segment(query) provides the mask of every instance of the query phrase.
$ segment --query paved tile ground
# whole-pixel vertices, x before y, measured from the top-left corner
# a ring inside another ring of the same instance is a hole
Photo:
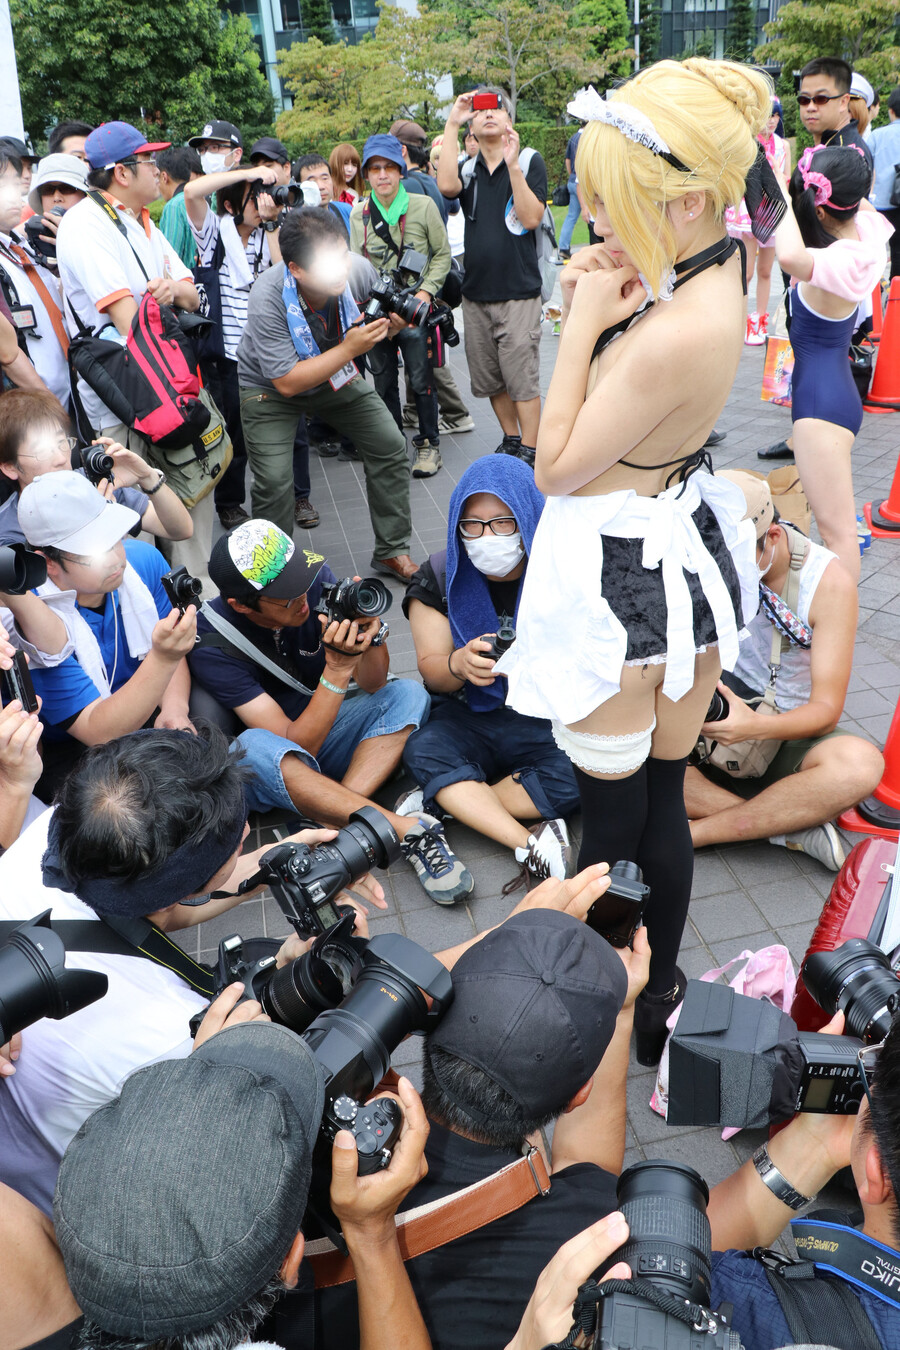
[[[815,860],[762,842],[709,849],[697,855],[691,909],[679,962],[692,978],[742,952],[784,942],[798,965],[834,876]],[[862,560],[860,624],[851,684],[842,725],[883,745],[900,689],[900,543],[876,541]],[[432,950],[449,946],[505,918],[512,904],[500,891],[516,870],[508,851],[452,822],[447,829],[453,846],[476,876],[476,892],[468,904],[450,910],[432,905],[405,864],[395,865],[384,879],[389,909],[371,920],[371,932],[400,931]],[[764,1136],[748,1131],[725,1143],[714,1129],[671,1129],[648,1108],[654,1075],[633,1064],[628,1080],[628,1161],[661,1156],[688,1161],[714,1184],[748,1156]],[[336,575],[367,574],[373,543],[360,464],[312,457],[313,499],[323,518],[318,529],[297,535],[326,554]],[[443,470],[433,479],[412,482],[414,534],[412,553],[417,560],[445,546],[448,499],[465,466],[498,444],[499,430],[487,402],[470,399],[462,345],[452,353],[452,369],[475,418],[476,430],[463,436],[442,438]],[[719,424],[728,437],[714,452],[716,467],[757,467],[756,450],[789,434],[790,412],[759,400],[764,348],[745,348],[737,379]],[[900,446],[900,417],[867,415],[853,452],[857,505],[887,497]],[[222,936],[238,931],[244,936],[284,934],[289,930],[273,899],[251,901],[185,935],[191,950],[209,960]],[[395,595],[390,644],[392,670],[399,675],[416,675],[413,641],[399,607],[401,586],[391,584]],[[542,342],[542,389],[547,390],[558,344],[546,327]],[[395,1062],[416,1079],[417,1041],[400,1047]],[[391,803],[403,784],[395,781],[384,791],[383,800]],[[559,641],[571,639],[561,624]]]

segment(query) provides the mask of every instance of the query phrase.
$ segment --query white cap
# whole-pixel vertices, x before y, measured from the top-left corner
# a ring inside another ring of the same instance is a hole
[[[32,186],[28,196],[28,203],[37,215],[41,215],[43,211],[39,188],[49,183],[61,183],[86,194],[88,189],[86,178],[88,167],[86,163],[74,155],[58,153],[43,157],[32,181]]]
[[[859,73],[854,71],[852,75],[850,92],[852,96],[858,96],[864,98],[867,108],[871,108],[875,98],[875,93],[872,85],[864,76]]]
[[[36,477],[20,494],[18,509],[18,521],[28,543],[33,547],[51,546],[80,557],[105,553],[123,538],[141,519],[138,513],[114,501],[109,501],[80,473],[67,470]]]

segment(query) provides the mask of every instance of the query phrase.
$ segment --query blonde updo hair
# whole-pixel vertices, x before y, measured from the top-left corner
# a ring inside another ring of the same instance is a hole
[[[675,259],[677,244],[663,206],[690,191],[705,191],[719,220],[727,207],[741,201],[746,177],[757,151],[756,135],[764,130],[772,108],[773,86],[769,78],[743,64],[695,57],[681,62],[661,61],[645,69],[610,95],[609,104],[625,103],[646,115],[674,155],[690,168],[690,174],[675,168],[664,159],[603,122],[589,122],[580,138],[575,167],[588,204],[599,198],[623,247],[657,294]]]

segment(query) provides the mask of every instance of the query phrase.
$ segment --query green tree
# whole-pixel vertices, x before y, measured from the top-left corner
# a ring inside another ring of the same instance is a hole
[[[632,0],[631,8],[633,34],[640,37],[640,63],[642,67],[652,63],[659,58],[661,42],[661,0],[641,0],[639,12],[640,16],[639,24],[634,22],[634,0]]]
[[[300,8],[303,27],[307,38],[314,37],[327,45],[335,42],[336,34],[331,4],[330,0],[301,0]]]
[[[751,58],[756,41],[756,18],[757,10],[755,0],[731,0],[728,24],[725,37],[725,56],[731,59],[747,63]]]
[[[606,65],[611,75],[624,76],[630,73],[632,56],[632,25],[626,0],[577,0],[573,14],[573,22],[578,26],[590,30],[593,35],[591,43],[593,51]],[[613,56],[619,53],[624,54],[617,62]]]
[[[272,98],[245,15],[223,17],[215,0],[70,0],[10,0],[25,126],[36,141],[43,142],[47,126],[70,117],[95,123],[117,119],[127,120],[168,139],[183,140],[213,115],[256,124],[272,121]]]
[[[294,99],[293,107],[279,115],[276,125],[278,134],[293,149],[324,151],[337,141],[354,140],[389,125],[412,92],[406,73],[400,66],[385,66],[376,42],[370,38],[352,46],[344,42],[326,45],[315,37],[295,44],[279,54],[278,69]]]
[[[897,44],[898,0],[818,0],[817,4],[802,0],[790,0],[778,12],[774,20],[763,27],[768,39],[754,53],[757,60],[778,63],[792,71],[800,68],[809,60],[824,53],[843,56],[878,89],[900,81],[900,48]]]
[[[447,24],[447,13],[422,3],[416,15],[398,5],[380,1],[378,21],[374,41],[386,69],[403,73],[396,112],[413,118],[427,127],[444,119],[439,115],[447,96],[438,92],[446,76],[466,65],[466,49],[453,26]]]

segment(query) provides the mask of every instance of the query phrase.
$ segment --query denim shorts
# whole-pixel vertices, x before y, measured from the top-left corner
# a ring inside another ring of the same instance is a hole
[[[344,700],[317,758],[294,742],[263,729],[247,729],[236,740],[244,752],[244,762],[254,775],[245,788],[248,810],[263,812],[278,808],[296,811],[286,788],[281,770],[282,759],[289,753],[298,754],[311,769],[338,781],[343,780],[358,744],[368,739],[389,735],[408,727],[418,728],[429,716],[429,697],[422,685],[412,680],[400,679],[388,683],[374,694],[360,693]]]

